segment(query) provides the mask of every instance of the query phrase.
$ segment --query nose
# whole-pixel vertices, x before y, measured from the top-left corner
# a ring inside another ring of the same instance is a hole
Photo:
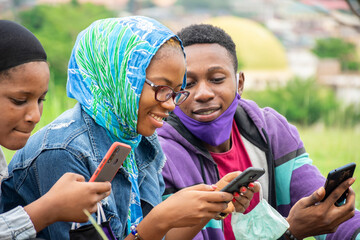
[[[175,106],[174,99],[172,97],[171,98],[164,102],[161,102],[162,107],[166,109],[170,112],[174,110],[176,105]]]
[[[192,94],[194,94],[194,100],[200,102],[206,102],[214,98],[215,96],[215,94],[211,87],[207,83],[207,81],[199,81],[199,82],[196,89]]]
[[[35,102],[30,104],[29,105],[29,106],[25,116],[25,121],[33,123],[35,123],[35,124],[39,122],[41,117],[42,111],[42,105],[37,102]]]

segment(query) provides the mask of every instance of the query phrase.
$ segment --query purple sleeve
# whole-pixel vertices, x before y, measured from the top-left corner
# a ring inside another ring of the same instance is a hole
[[[325,179],[316,167],[308,164],[304,164],[304,165],[296,169],[292,173],[290,188],[291,200],[291,207],[299,200],[304,197],[310,196],[314,192],[319,188],[324,185]]]
[[[159,140],[167,159],[165,165],[162,170],[162,174],[164,178],[166,190],[172,189],[177,190],[203,182],[201,175],[196,172],[199,168],[196,163],[191,159],[196,157],[187,151],[179,144],[169,139],[165,139],[159,136]],[[165,194],[168,192],[166,191]]]
[[[327,235],[326,240],[343,240],[347,239],[352,240],[356,240],[360,239],[360,212],[356,211],[354,216],[350,219],[340,225],[335,233]],[[357,232],[357,235],[354,233]]]
[[[320,187],[325,185],[325,179],[320,173],[316,167],[311,165],[306,164],[294,170],[292,174],[292,178],[290,187],[291,197],[291,206],[293,206],[297,201],[303,197],[311,195],[315,191]],[[355,216],[340,225],[335,233],[331,234],[327,234],[326,240],[338,240],[351,239],[355,232],[359,233],[360,229],[360,212],[356,210]],[[354,240],[357,238],[353,238]]]

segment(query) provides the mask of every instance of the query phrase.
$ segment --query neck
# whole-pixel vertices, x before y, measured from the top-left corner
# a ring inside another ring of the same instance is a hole
[[[230,138],[228,139],[223,143],[217,146],[213,146],[205,142],[203,142],[204,145],[207,150],[211,152],[217,153],[221,153],[229,151],[232,145],[231,137],[231,133],[230,136]]]

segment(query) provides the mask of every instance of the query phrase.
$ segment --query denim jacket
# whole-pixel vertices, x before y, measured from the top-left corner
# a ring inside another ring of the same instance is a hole
[[[28,204],[46,193],[65,172],[72,172],[80,174],[88,181],[112,143],[104,128],[95,123],[93,119],[82,110],[78,103],[74,108],[65,112],[51,123],[33,135],[22,150],[17,152],[9,165],[9,177],[4,180],[1,187],[3,192],[0,204],[0,211],[6,211],[20,205]],[[156,133],[152,136],[143,138],[134,153],[139,171],[139,184],[143,214],[145,216],[153,207],[161,202],[161,196],[164,190],[164,184],[161,171],[165,161],[165,157],[162,151]],[[128,173],[122,166],[112,181],[112,191],[110,196],[103,200],[103,206],[106,216],[117,239],[123,239],[126,234],[126,226],[131,189],[131,183],[128,179]],[[42,230],[37,236],[47,239],[68,239],[71,223],[63,222],[58,222]]]

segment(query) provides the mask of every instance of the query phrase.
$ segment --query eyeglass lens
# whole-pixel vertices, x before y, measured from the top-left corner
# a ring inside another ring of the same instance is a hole
[[[184,92],[174,92],[170,87],[164,86],[162,86],[158,88],[156,92],[156,97],[158,101],[166,101],[172,97],[173,97],[174,103],[177,105],[181,104],[187,97],[187,94]]]

